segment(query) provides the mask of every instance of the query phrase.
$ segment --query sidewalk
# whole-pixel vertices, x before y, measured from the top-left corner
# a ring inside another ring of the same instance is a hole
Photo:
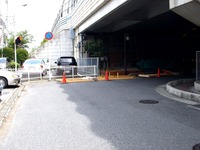
[[[13,89],[4,89],[1,98],[2,101],[0,103],[0,127],[1,127],[4,121],[7,117],[10,111],[14,105],[15,101],[16,103],[17,98],[20,98],[21,97],[21,93],[25,90],[26,84],[22,84],[21,86],[20,84],[20,87]]]

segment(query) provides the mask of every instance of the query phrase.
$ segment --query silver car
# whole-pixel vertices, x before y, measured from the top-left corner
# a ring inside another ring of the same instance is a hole
[[[17,73],[11,71],[1,70],[0,71],[0,83],[2,84],[3,88],[6,88],[7,86],[14,85],[20,85],[21,79],[21,75]]]

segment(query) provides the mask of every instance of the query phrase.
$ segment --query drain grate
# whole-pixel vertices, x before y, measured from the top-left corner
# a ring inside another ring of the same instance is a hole
[[[197,144],[193,146],[193,150],[200,150],[200,143],[198,144]]]
[[[160,102],[156,100],[155,100],[141,100],[138,102],[145,104],[156,104]]]

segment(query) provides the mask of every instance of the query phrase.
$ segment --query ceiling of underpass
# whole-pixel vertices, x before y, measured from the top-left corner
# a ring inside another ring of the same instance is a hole
[[[157,48],[164,44],[160,41],[161,36],[166,45],[167,43],[175,45],[171,49],[172,51],[176,48],[179,43],[179,38],[187,38],[191,41],[199,40],[200,32],[200,28],[180,16],[169,10],[169,0],[153,0],[155,1],[147,0],[128,0],[125,4],[113,11],[103,18],[94,24],[87,28],[84,32],[89,34],[91,33],[96,34],[105,34],[103,33],[109,34],[109,33],[113,34],[117,34],[122,33],[120,34],[128,33],[134,36],[139,36],[139,39],[144,42],[148,42],[148,38],[150,39],[155,38],[155,40],[150,42],[155,42],[157,39]],[[183,45],[182,47],[177,49],[177,53],[183,48],[187,46]],[[146,49],[150,49],[150,47],[146,48],[143,46],[142,50]],[[192,46],[196,46],[198,44],[192,44]],[[199,46],[196,47],[196,51]]]
[[[163,13],[169,11],[169,0],[153,0],[155,1],[147,0],[128,0],[126,3],[114,10],[108,14],[98,21],[93,24],[87,28],[84,32],[99,32],[97,33],[104,32],[115,32],[122,29],[138,23],[149,19],[153,17]]]
[[[89,33],[112,33],[125,30],[132,30],[137,32],[143,32],[147,30],[152,29],[159,31],[160,30],[164,30],[168,33],[168,30],[173,31],[182,30],[186,30],[189,28],[193,28],[196,26],[191,23],[180,16],[169,10],[169,0],[153,0],[155,1],[147,0],[129,0],[124,4],[120,7],[105,16],[101,19],[90,26],[85,30],[82,32]],[[142,30],[137,30],[140,29]]]
[[[127,3],[120,7],[89,27],[83,32],[90,34],[99,34],[110,35],[108,34],[117,35],[118,39],[114,38],[115,42],[119,46],[118,50],[121,49],[121,56],[123,56],[124,44],[123,35],[128,34],[135,39],[134,44],[131,45],[131,40],[127,44],[127,50],[131,49],[132,52],[137,50],[138,52],[137,56],[141,59],[145,58],[158,59],[174,59],[179,60],[195,58],[196,51],[200,50],[200,28],[182,17],[169,10],[169,0],[154,0],[153,2],[149,0],[129,0]],[[135,61],[132,58],[127,58],[127,61]],[[123,58],[119,58],[118,62],[119,61],[123,62]],[[130,57],[134,54],[129,53]]]

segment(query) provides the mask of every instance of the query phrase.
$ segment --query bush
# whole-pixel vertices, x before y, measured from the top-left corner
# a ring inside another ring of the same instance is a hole
[[[8,66],[8,68],[10,68],[14,69],[15,67],[15,62],[13,61],[11,61]],[[20,66],[18,62],[17,64],[17,68],[21,67]]]

